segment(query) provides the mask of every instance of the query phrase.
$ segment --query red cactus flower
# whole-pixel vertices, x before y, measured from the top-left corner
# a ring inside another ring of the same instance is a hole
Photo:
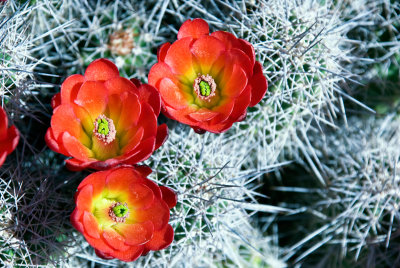
[[[233,123],[244,119],[247,107],[256,105],[265,95],[267,88],[267,81],[262,72],[262,66],[255,58],[254,48],[250,43],[227,32],[219,31],[209,34],[209,26],[203,19],[193,19],[183,23],[178,33],[178,40],[172,44],[166,43],[159,48],[158,55],[158,62],[151,68],[148,78],[150,84],[157,88],[161,95],[165,115],[182,123],[190,125],[195,131],[200,132],[208,131],[216,133],[220,133],[229,129]]]
[[[55,95],[52,100],[53,114],[51,121],[51,125],[46,134],[46,141],[50,149],[73,158],[66,160],[67,166],[73,170],[80,170],[85,168],[104,169],[110,168],[120,164],[135,164],[148,158],[166,139],[168,131],[166,124],[157,126],[157,120],[161,107],[160,97],[156,89],[146,84],[142,84],[137,80],[130,80],[120,77],[117,67],[107,59],[98,59],[91,63],[87,68],[84,76],[76,74],[68,77],[61,86],[61,92]]]
[[[2,107],[0,107],[0,166],[2,166],[7,156],[13,152],[17,146],[19,141],[20,135],[18,130],[13,124],[12,126],[8,128],[8,119],[6,114]]]
[[[94,247],[98,256],[107,259],[117,258],[126,262],[136,260],[139,256],[147,254],[151,250],[160,250],[170,245],[173,239],[173,228],[168,224],[170,213],[170,209],[175,206],[177,201],[176,194],[169,188],[158,185],[145,177],[151,173],[151,169],[146,166],[140,166],[135,168],[128,166],[123,166],[104,171],[96,172],[88,176],[80,183],[75,197],[76,207],[71,215],[71,223],[78,231],[82,233],[90,245]]]

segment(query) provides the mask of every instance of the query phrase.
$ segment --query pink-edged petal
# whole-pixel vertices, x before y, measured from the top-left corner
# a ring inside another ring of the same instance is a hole
[[[154,150],[157,150],[160,146],[164,144],[168,137],[168,126],[165,124],[161,124],[163,125],[159,125],[157,129],[156,140],[156,142]]]
[[[188,104],[193,102],[193,97],[186,93],[177,86],[172,80],[168,78],[165,78],[161,80],[161,82],[159,88],[161,96],[164,102],[175,109],[181,109],[187,106],[188,106]]]
[[[101,230],[100,231],[99,225],[96,219],[93,215],[93,214],[87,211],[84,211],[83,218],[83,223],[85,230],[86,233],[90,236],[94,238],[100,238],[100,234]]]
[[[115,77],[119,77],[119,72],[117,67],[116,67],[114,63],[109,60],[102,58],[103,59],[98,59],[92,62],[87,68],[85,72],[85,80],[88,81],[103,81],[111,79]]]
[[[162,193],[162,198],[166,203],[170,209],[176,206],[177,202],[177,196],[175,192],[171,189],[167,187],[163,186],[160,186],[160,189]]]
[[[208,35],[209,33],[209,27],[207,23],[207,22],[202,19],[198,18],[191,20],[189,19],[184,22],[180,28],[177,36],[178,40],[187,37],[198,38],[204,35]]]
[[[142,223],[124,224],[121,224],[115,227],[120,234],[125,238],[125,243],[129,245],[141,245],[149,241],[153,237],[154,227],[153,223],[151,221],[147,221]]]
[[[190,49],[191,45],[193,42],[193,38],[183,38],[185,39],[178,40],[171,45],[166,54],[164,62],[169,66],[170,66],[171,70],[174,74],[180,75],[184,75],[188,77],[196,77],[196,71],[194,68],[195,60],[193,55]]]
[[[149,242],[145,244],[145,249],[154,251],[163,249],[170,245],[172,242],[174,237],[174,233],[173,228],[168,223],[166,226],[159,230],[154,232],[153,237]]]
[[[143,84],[138,88],[139,92],[140,101],[148,103],[152,108],[154,112],[154,113],[157,117],[160,113],[161,107],[161,98],[159,92],[152,86],[147,84]]]
[[[61,103],[64,104],[69,103],[74,101],[81,86],[84,81],[85,80],[83,76],[79,74],[75,74],[68,77],[64,81],[61,86],[61,93],[60,91],[61,97]]]
[[[65,132],[61,134],[61,139],[65,148],[69,155],[79,160],[84,161],[89,160],[93,155],[91,151],[81,143],[78,139],[71,135],[67,132]]]
[[[200,122],[212,120],[211,119],[218,115],[218,113],[210,110],[206,108],[202,108],[197,111],[189,114],[189,118],[190,117],[195,120]]]
[[[177,82],[177,80],[172,72],[171,68],[167,64],[163,62],[159,62],[152,66],[149,73],[148,78],[149,84],[153,86],[157,89],[159,89],[159,84],[163,78],[168,78],[172,80],[173,81]]]
[[[219,57],[221,53],[225,51],[225,47],[223,43],[215,37],[209,36],[203,36],[196,40],[191,47],[191,51],[196,58],[198,63],[201,67],[201,72],[204,74],[209,74],[211,68],[213,64]]]
[[[168,41],[167,43],[165,43],[161,46],[158,48],[157,54],[157,58],[158,62],[163,62],[165,58],[166,54],[168,50],[171,45]]]

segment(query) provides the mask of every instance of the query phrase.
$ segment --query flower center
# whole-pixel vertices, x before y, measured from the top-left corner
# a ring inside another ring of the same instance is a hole
[[[216,84],[212,76],[208,75],[201,75],[199,74],[197,78],[195,80],[193,86],[194,90],[198,96],[201,100],[210,101],[213,96],[215,96],[216,86]]]
[[[129,210],[127,204],[125,203],[122,204],[121,202],[115,202],[110,208],[108,213],[111,219],[115,222],[123,223],[129,215]]]
[[[113,120],[103,115],[99,115],[101,116],[98,116],[94,123],[95,128],[94,128],[93,132],[96,137],[100,140],[107,144],[111,143],[115,138],[116,134],[115,125],[114,127]]]

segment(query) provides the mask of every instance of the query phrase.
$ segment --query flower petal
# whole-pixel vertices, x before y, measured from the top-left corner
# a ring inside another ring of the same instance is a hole
[[[54,95],[51,100],[51,105],[52,109],[54,109],[61,104],[61,93],[58,93]]]
[[[160,200],[155,200],[152,205],[147,209],[139,209],[134,211],[132,217],[136,222],[139,222],[152,221],[154,225],[154,230],[159,230],[164,227],[168,223],[169,217],[169,209],[167,205],[164,201]]]
[[[92,208],[93,192],[93,186],[89,184],[78,190],[77,194],[75,195],[76,199],[75,201],[76,203],[76,209],[78,209],[80,211],[86,211],[90,212]]]
[[[159,84],[163,78],[168,78],[172,80],[177,82],[177,80],[171,70],[170,66],[163,62],[159,62],[152,66],[148,75],[148,78],[149,84],[153,86],[158,89],[159,88]]]
[[[116,126],[117,133],[121,131],[125,131],[129,129],[132,125],[136,125],[139,119],[139,117],[143,111],[141,111],[143,106],[139,101],[139,99],[137,95],[133,94],[127,94],[126,97],[120,104],[121,106],[121,111],[120,116],[118,122]],[[110,107],[110,111],[112,112],[113,107]],[[154,115],[152,110],[151,113]],[[149,116],[151,116],[150,113]]]
[[[164,62],[170,67],[172,72],[178,75],[182,75],[190,79],[194,80],[196,76],[196,71],[194,68],[195,60],[190,50],[191,44],[193,43],[193,39],[188,37],[177,41],[172,44],[166,54]]]
[[[163,62],[165,58],[166,54],[168,50],[171,45],[169,42],[164,43],[162,46],[161,45],[158,49],[157,54],[157,58],[158,62]]]
[[[209,27],[207,23],[207,22],[202,19],[198,18],[191,20],[189,19],[184,22],[180,28],[177,36],[178,40],[187,37],[198,38],[201,36],[210,34],[209,33]]]
[[[112,228],[106,228],[108,229],[104,230],[103,229],[102,236],[107,244],[116,250],[121,251],[125,251],[129,249],[131,247],[125,244],[125,238]]]
[[[138,90],[134,83],[133,83],[129,80],[123,77],[116,77],[108,80],[104,82],[104,86],[106,87],[108,91],[107,93],[108,95],[112,95],[114,94],[119,95],[127,91],[128,91],[134,94],[138,94]]]
[[[80,142],[79,142],[77,138],[71,135],[67,132],[63,132],[61,135],[61,140],[65,148],[69,155],[77,159],[82,161],[86,161],[93,156],[92,152]]]
[[[75,100],[75,103],[83,107],[88,111],[92,118],[96,119],[99,115],[104,113],[108,100],[107,90],[103,82],[91,81],[86,81],[81,87],[79,91]]]
[[[141,102],[143,102],[147,103],[151,106],[153,110],[155,115],[157,116],[160,114],[161,106],[161,98],[159,93],[154,87],[147,84],[143,84],[138,88],[139,90],[139,95]]]
[[[201,67],[202,74],[209,74],[211,68],[213,64],[225,50],[225,46],[221,41],[216,38],[212,36],[203,36],[196,40],[191,47],[191,51],[196,58],[198,63]]]
[[[174,108],[175,109],[181,109],[187,106],[188,106],[188,104],[193,102],[193,97],[189,96],[189,94],[184,93],[172,80],[168,78],[165,78],[161,80],[161,82],[159,88],[162,98],[166,105],[168,105]]]
[[[141,245],[149,241],[153,237],[154,227],[153,223],[151,221],[147,221],[142,223],[128,224],[120,224],[115,227],[118,232],[125,238],[125,243],[129,245]]]
[[[202,108],[197,111],[189,114],[189,118],[190,117],[195,120],[200,122],[212,120],[211,119],[218,115],[218,113],[210,110],[206,108]]]
[[[166,203],[170,209],[176,206],[177,202],[177,196],[175,192],[171,189],[167,187],[163,186],[160,186],[160,189],[162,193],[162,198]]]
[[[100,238],[100,229],[97,221],[93,214],[87,211],[84,211],[83,218],[83,223],[85,230],[86,233],[90,236],[94,238]]]
[[[159,230],[153,233],[153,237],[149,242],[145,244],[145,249],[152,250],[160,250],[165,248],[172,243],[174,237],[174,233],[173,228],[168,223],[166,226]]]
[[[254,74],[250,81],[251,91],[251,101],[249,105],[251,107],[255,106],[258,102],[259,103],[264,96],[267,90],[268,86],[267,80],[266,79],[262,72]],[[262,68],[260,63],[256,61],[255,69],[259,69]]]
[[[84,76],[86,81],[101,81],[108,80],[115,77],[119,77],[119,73],[118,69],[115,65],[115,64],[110,61],[106,59],[102,58],[103,59],[98,59],[92,62],[87,68]]]
[[[65,79],[61,86],[61,93],[60,91],[61,97],[61,102],[62,104],[66,104],[74,101],[81,86],[85,79],[82,75],[78,74],[75,74],[70,76]]]
[[[230,76],[228,76],[227,81],[221,85],[222,87],[222,93],[224,96],[235,97],[241,94],[247,84],[247,77],[245,72],[239,65],[235,64],[233,68],[232,72]]]
[[[156,140],[156,142],[154,150],[157,150],[160,146],[164,144],[168,137],[168,126],[165,124],[161,124],[163,125],[159,125],[157,129]]]

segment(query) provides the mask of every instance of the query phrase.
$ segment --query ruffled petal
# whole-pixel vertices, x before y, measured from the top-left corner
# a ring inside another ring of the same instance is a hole
[[[209,33],[209,27],[207,23],[207,22],[202,19],[198,18],[191,20],[189,19],[184,22],[180,28],[177,36],[178,40],[187,37],[198,38],[204,35],[208,35]]]
[[[86,81],[103,81],[111,79],[115,77],[119,77],[119,73],[118,69],[115,65],[114,63],[109,60],[102,58],[94,61],[90,64],[89,65],[86,70],[84,76]]]

